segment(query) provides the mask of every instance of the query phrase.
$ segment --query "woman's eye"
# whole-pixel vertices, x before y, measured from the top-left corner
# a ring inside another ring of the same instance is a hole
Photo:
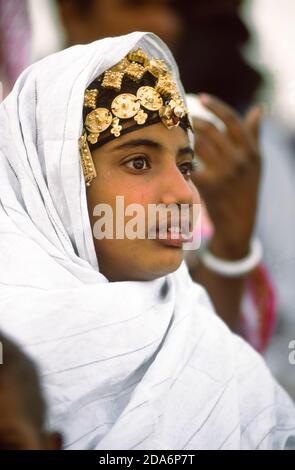
[[[195,168],[194,167],[193,162],[185,162],[179,166],[179,168],[184,177],[189,178],[191,177],[191,173],[193,172]]]
[[[141,171],[150,168],[148,160],[146,157],[143,157],[139,156],[141,157],[136,157],[131,160],[129,160],[126,164],[127,167],[133,170]]]

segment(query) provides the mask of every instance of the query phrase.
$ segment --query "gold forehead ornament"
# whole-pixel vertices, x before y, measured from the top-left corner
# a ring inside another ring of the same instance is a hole
[[[85,179],[88,186],[96,176],[95,170],[92,159],[87,158],[92,156],[87,143],[96,144],[100,135],[110,128],[110,133],[119,138],[122,128],[121,120],[134,119],[135,123],[142,126],[146,121],[149,115],[144,111],[158,112],[161,119],[168,129],[178,125],[180,121],[188,112],[178,90],[175,82],[165,63],[159,59],[150,59],[142,49],[138,49],[131,52],[117,64],[102,74],[101,87],[120,91],[124,76],[136,82],[140,81],[147,71],[156,78],[156,86],[140,86],[135,94],[129,93],[120,93],[113,99],[110,109],[95,106],[99,98],[99,89],[90,89],[85,91],[84,107],[94,109],[87,114],[84,125],[85,129],[84,133],[80,140],[80,151]]]

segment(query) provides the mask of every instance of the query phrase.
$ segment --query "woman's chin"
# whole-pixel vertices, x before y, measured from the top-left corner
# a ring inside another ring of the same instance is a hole
[[[182,246],[177,247],[165,245],[156,240],[147,240],[147,242],[138,244],[138,242],[130,243],[127,247],[121,246],[117,243],[114,243],[109,251],[109,256],[101,257],[102,246],[101,242],[96,248],[98,255],[98,263],[100,268],[100,272],[105,275],[108,280],[113,282],[120,281],[146,281],[155,279],[172,273],[178,269],[182,262],[184,257]]]
[[[179,268],[183,260],[184,256],[183,251],[181,247],[176,248],[167,246],[161,246],[160,249],[155,250],[152,256],[149,256],[149,259],[145,260],[148,262],[148,266],[147,270],[153,278],[161,277],[174,272]]]

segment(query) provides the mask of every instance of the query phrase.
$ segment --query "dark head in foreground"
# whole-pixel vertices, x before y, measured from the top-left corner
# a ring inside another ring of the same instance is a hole
[[[61,438],[58,433],[53,433],[47,432],[45,428],[46,406],[41,389],[37,369],[33,362],[22,352],[16,344],[6,337],[0,331],[0,349],[1,353],[0,370],[0,450],[57,450],[61,448]]]

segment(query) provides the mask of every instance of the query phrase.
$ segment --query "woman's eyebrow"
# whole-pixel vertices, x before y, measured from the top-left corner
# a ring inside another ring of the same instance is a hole
[[[135,147],[140,146],[146,146],[155,149],[163,151],[165,150],[164,146],[162,144],[151,139],[132,139],[134,140],[129,140],[129,141],[114,147],[113,149],[115,150],[119,150],[125,148]],[[177,156],[181,156],[187,154],[191,154],[192,157],[194,157],[194,150],[190,147],[192,146],[185,146],[187,147],[180,148],[177,153]]]
[[[190,154],[193,159],[195,155],[194,151],[191,146],[187,146],[183,148],[180,148],[178,152],[178,156],[187,155],[185,154]]]
[[[132,139],[134,140],[130,140],[124,143],[114,147],[114,150],[117,150],[130,147],[143,146],[145,146],[160,150],[163,150],[163,146],[159,143],[150,139]]]

